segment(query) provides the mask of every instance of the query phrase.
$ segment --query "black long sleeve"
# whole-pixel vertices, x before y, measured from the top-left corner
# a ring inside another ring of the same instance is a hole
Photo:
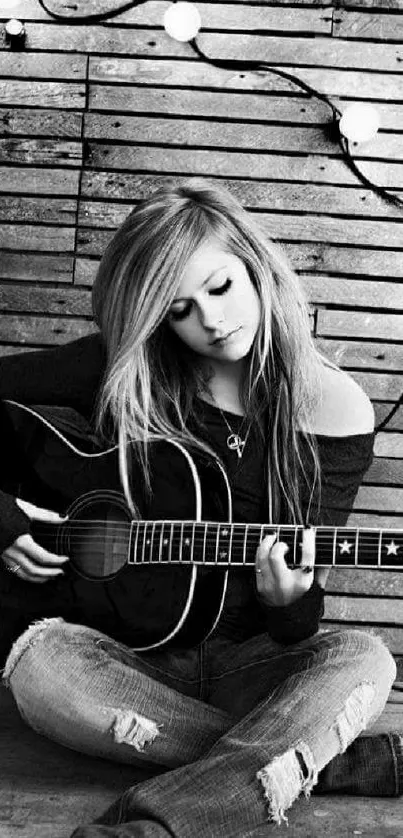
[[[18,486],[18,474],[24,469],[17,437],[14,432],[5,407],[5,400],[11,400],[27,405],[62,405],[71,407],[89,418],[92,413],[96,394],[103,370],[104,354],[99,334],[93,334],[70,343],[47,350],[25,352],[0,358],[0,447],[1,479],[0,502],[0,554],[20,536],[30,531],[30,521],[15,502],[12,492],[11,485]]]

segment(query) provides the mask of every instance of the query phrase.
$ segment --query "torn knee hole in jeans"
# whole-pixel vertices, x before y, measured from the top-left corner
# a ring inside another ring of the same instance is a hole
[[[283,754],[274,758],[272,762],[259,771],[256,776],[262,783],[265,797],[268,801],[269,819],[277,823],[288,822],[285,812],[303,791],[308,798],[318,779],[318,774],[313,754],[309,746],[303,742],[299,742],[296,746]],[[367,726],[371,708],[375,695],[375,688],[373,684],[363,683],[354,689],[331,729],[336,731],[340,745],[340,752],[345,751],[348,746],[362,731]]]
[[[347,700],[344,709],[339,714],[333,727],[337,733],[339,738],[342,754],[367,725],[370,714],[370,709],[375,696],[375,688],[373,684],[366,682],[357,686]]]
[[[147,744],[153,742],[162,726],[151,720],[131,710],[125,710],[117,709],[113,711],[114,713],[114,719],[111,728],[111,732],[116,742],[130,745],[140,752],[144,751]]]

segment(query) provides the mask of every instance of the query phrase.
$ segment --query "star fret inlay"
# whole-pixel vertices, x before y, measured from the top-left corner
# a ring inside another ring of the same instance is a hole
[[[340,553],[346,553],[350,554],[350,549],[351,551],[352,544],[350,543],[346,540],[345,540],[339,545],[340,547]]]
[[[387,550],[387,555],[397,555],[397,552],[399,548],[398,545],[397,546],[393,540],[389,543],[390,544],[385,545]]]

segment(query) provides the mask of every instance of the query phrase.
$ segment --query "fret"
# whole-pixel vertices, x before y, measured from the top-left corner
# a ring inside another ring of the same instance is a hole
[[[298,564],[300,564],[300,560],[297,556],[297,547],[298,541],[297,543],[298,535],[298,528],[296,528],[294,532],[293,545],[293,549],[292,547],[293,553],[293,562],[294,568]]]
[[[145,553],[147,534],[148,522],[144,522],[143,540],[142,547],[142,551],[141,562],[145,564]]]
[[[232,542],[232,528],[225,524],[224,525],[220,524],[218,528],[219,532],[218,553],[219,563],[229,564],[231,561],[231,548],[230,546]]]
[[[187,563],[192,560],[192,550],[194,527],[194,522],[185,521],[183,528],[182,551],[182,561]]]
[[[332,556],[332,566],[335,566],[336,562],[337,541],[337,528],[335,528],[334,531],[333,535]]]
[[[249,524],[247,524],[245,528],[245,532],[244,536],[243,545],[242,564],[245,565],[246,563],[246,551],[248,534]]]
[[[379,532],[378,543],[378,559],[377,563],[379,568],[381,568],[381,561],[382,541],[382,530],[381,528]]]
[[[159,559],[158,559],[160,563],[168,563],[170,560],[171,545],[171,541],[169,533],[169,523],[164,521],[159,524],[161,530],[159,540]],[[168,528],[168,536],[166,533],[166,528]]]
[[[195,535],[196,523],[197,522],[194,522],[192,528],[191,540],[190,551],[190,561],[193,563],[194,559]]]
[[[215,547],[215,558],[214,560],[216,565],[218,563],[219,543],[220,528],[218,525],[217,529]]]
[[[130,524],[129,538],[128,547],[128,553],[127,564],[134,564],[135,560],[135,554],[137,543],[138,531],[138,527],[136,527],[136,536],[134,546],[133,545],[133,530],[136,522],[133,520]]]
[[[172,552],[174,536],[174,522],[171,522],[170,525],[169,547],[169,551],[168,562],[171,563],[172,561]]]
[[[233,549],[233,540],[234,526],[235,525],[231,524],[230,529],[230,539],[228,551],[229,555],[229,559],[231,562],[231,558]]]
[[[153,539],[152,550],[154,554],[154,542],[155,536],[157,533],[157,539],[156,537],[158,555],[157,560],[158,564],[162,562],[163,538],[163,525],[159,522],[155,522],[153,530]],[[159,537],[158,535],[159,531]]]
[[[356,567],[358,564],[358,545],[359,535],[359,531],[358,528],[355,534],[355,542],[354,561]]]
[[[184,522],[181,522],[180,529],[180,537],[179,545],[180,543],[179,558],[179,562],[182,562],[183,558],[183,548],[184,528]]]
[[[150,551],[149,549],[150,557],[150,561],[153,563],[155,561],[153,553],[154,549],[154,541],[155,531],[157,523],[156,521],[153,521],[152,526],[150,544]]]
[[[202,563],[205,564],[206,562],[206,543],[207,535],[208,525],[207,521],[204,525],[203,545],[202,556]]]

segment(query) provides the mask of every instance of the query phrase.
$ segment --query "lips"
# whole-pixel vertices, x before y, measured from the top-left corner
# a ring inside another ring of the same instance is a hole
[[[229,332],[225,335],[218,338],[213,341],[212,342],[213,345],[219,343],[225,342],[229,337],[239,331],[241,327],[237,327],[237,328]]]

